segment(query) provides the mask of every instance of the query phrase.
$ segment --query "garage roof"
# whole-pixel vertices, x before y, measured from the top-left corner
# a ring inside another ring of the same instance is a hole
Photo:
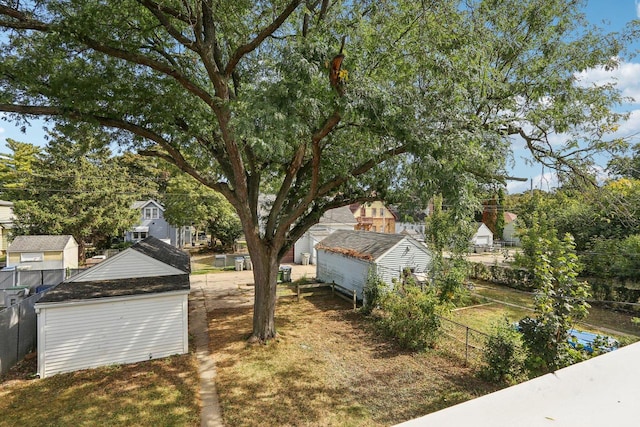
[[[190,262],[189,255],[183,251],[154,237],[148,237],[130,247],[132,249],[185,272],[186,273],[190,273]]]
[[[72,241],[76,243],[72,235],[30,235],[28,236],[17,236],[9,246],[7,250],[10,252],[53,251],[60,251],[64,250],[69,242]]]
[[[153,277],[144,277],[125,279],[106,280],[86,282],[64,282],[58,285],[41,298],[38,303],[64,302],[75,300],[81,300],[147,294],[151,294],[190,289],[189,274],[182,275],[161,276]]]
[[[379,258],[404,239],[410,238],[405,235],[381,233],[365,231],[337,230],[326,238],[316,245],[316,249],[322,249],[331,252],[340,253],[357,258],[368,260],[375,260]]]

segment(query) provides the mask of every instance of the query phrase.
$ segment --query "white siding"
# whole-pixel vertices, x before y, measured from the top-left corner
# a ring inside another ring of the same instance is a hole
[[[479,245],[484,245],[489,246],[493,245],[493,234],[489,228],[485,224],[481,224],[472,239],[472,244]]]
[[[67,245],[64,250],[63,255],[63,268],[74,268],[72,269],[78,268],[78,246],[75,242],[70,239],[69,243]]]
[[[38,371],[41,378],[59,373],[113,364],[130,363],[184,353],[188,352],[187,315],[187,291],[178,293],[118,298],[106,298],[73,303],[46,304],[38,309]]]
[[[318,242],[315,242],[312,238],[309,232],[306,232],[300,239],[295,242],[294,247],[294,263],[301,264],[302,262],[302,253],[310,253],[310,254],[314,252],[313,245]]]
[[[520,240],[517,234],[515,226],[515,220],[504,226],[503,233],[503,239],[504,241],[515,245],[519,245],[520,244]]]
[[[71,280],[75,282],[81,282],[101,280],[108,280],[173,275],[185,274],[185,272],[173,267],[153,258],[132,249],[128,249],[72,278]]]
[[[414,240],[404,239],[377,260],[377,272],[388,286],[392,286],[392,280],[400,278],[402,271],[406,268],[414,268],[415,272],[422,273],[427,271],[431,261],[431,257],[428,252],[427,248]]]
[[[363,289],[368,277],[369,269],[372,264],[369,262],[355,258],[345,256],[320,249],[317,252],[317,269],[316,276],[318,281],[328,283],[335,283],[349,289],[356,290],[358,299],[362,299],[363,295]]]

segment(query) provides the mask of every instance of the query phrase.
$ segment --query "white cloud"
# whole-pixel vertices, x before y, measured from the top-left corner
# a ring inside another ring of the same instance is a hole
[[[4,133],[5,131],[5,129],[1,127],[0,128],[0,134]]]
[[[629,118],[625,121],[620,123],[620,125],[616,132],[611,137],[618,137],[629,138],[629,142],[635,143],[640,142],[640,110],[636,109],[629,112]]]
[[[621,92],[623,96],[633,98],[635,103],[640,103],[640,79],[637,78],[640,73],[640,63],[626,62],[621,62],[617,68],[610,70],[605,70],[604,67],[593,68],[576,74],[579,84],[583,86],[598,85],[602,85],[610,83],[615,83],[618,88]],[[638,8],[640,3],[636,2]]]

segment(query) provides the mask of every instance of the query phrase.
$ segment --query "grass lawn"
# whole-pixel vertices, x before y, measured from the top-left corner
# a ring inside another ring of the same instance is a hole
[[[36,370],[35,358],[24,362],[0,383],[0,426],[169,426],[200,426],[200,410],[197,392],[199,379],[196,360],[193,353],[156,360],[126,365],[120,365],[56,375],[43,379],[29,379]]]
[[[279,338],[265,345],[248,345],[246,340],[251,331],[251,310],[242,307],[211,312],[211,349],[216,356],[217,384],[225,426],[362,426],[393,425],[493,391],[496,387],[478,379],[472,369],[464,367],[462,361],[447,351],[447,344],[426,353],[402,351],[378,335],[370,320],[352,310],[348,302],[335,298],[324,291],[319,291],[298,301],[288,298],[279,299],[276,313]]]
[[[534,311],[525,308],[533,308],[533,294],[512,289],[507,287],[486,282],[475,282],[476,286],[473,292],[478,295],[507,303],[512,305],[501,304],[496,302],[488,301],[487,305],[466,308],[462,310],[455,311],[452,319],[484,332],[488,332],[492,322],[506,315],[510,320],[515,322],[528,315],[532,315]],[[635,315],[591,306],[587,319],[576,328],[612,336],[626,343],[640,340],[640,325],[634,324],[631,320]]]

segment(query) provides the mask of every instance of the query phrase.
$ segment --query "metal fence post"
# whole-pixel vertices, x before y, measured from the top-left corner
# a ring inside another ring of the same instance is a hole
[[[469,341],[469,327],[466,327],[465,349],[465,366],[468,365],[468,359]]]

